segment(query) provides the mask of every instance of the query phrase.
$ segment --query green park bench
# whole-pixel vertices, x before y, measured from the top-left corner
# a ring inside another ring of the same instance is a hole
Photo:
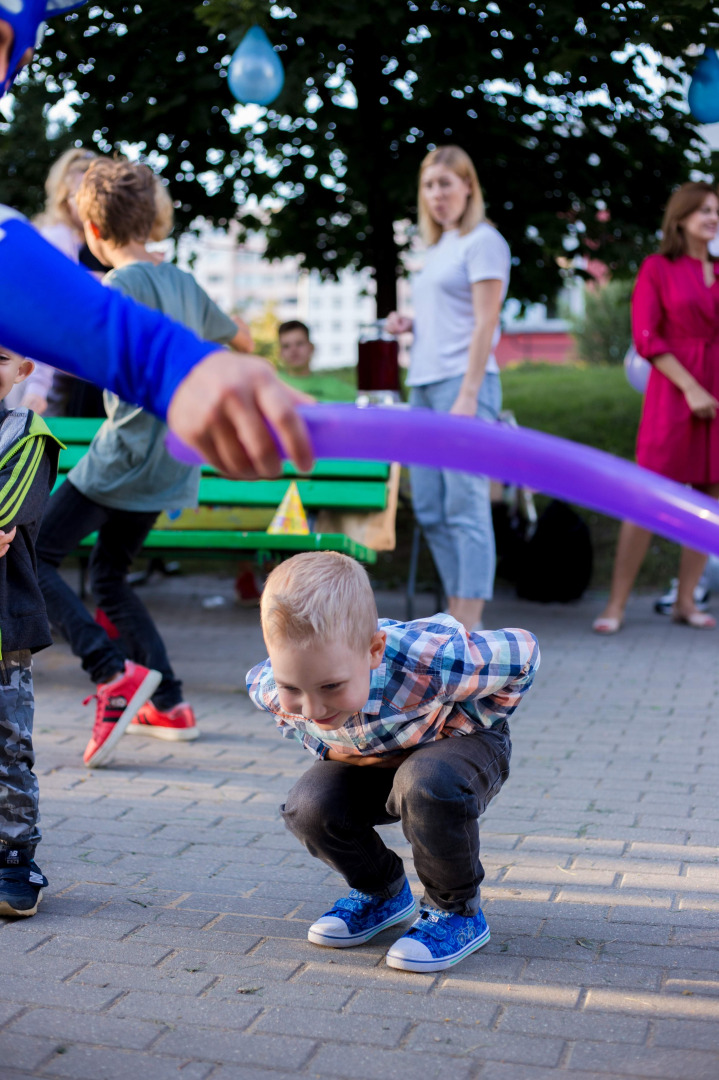
[[[209,466],[202,466],[198,508],[160,515],[145,542],[142,553],[148,556],[192,556],[196,558],[256,558],[259,562],[281,558],[302,551],[329,550],[341,552],[368,564],[376,563],[377,551],[393,549],[399,469],[387,463],[331,460],[319,460],[310,474],[301,474],[290,464],[284,462],[281,479],[241,481],[224,478]],[[98,419],[70,418],[47,418],[48,426],[67,449],[61,450],[57,485],[63,482],[67,473],[82,458],[102,421]],[[307,535],[272,535],[265,532],[292,479],[296,480],[300,497],[314,531]],[[78,554],[94,545],[95,533],[84,540]]]

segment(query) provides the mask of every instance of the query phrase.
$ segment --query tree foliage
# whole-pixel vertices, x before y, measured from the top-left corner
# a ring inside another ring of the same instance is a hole
[[[109,1],[56,21],[33,72],[50,103],[72,88],[78,94],[73,137],[106,150],[134,143],[170,181],[182,226],[199,214],[221,224],[247,202],[279,205],[268,226],[270,256],[304,253],[306,265],[332,275],[345,266],[371,266],[377,274],[380,311],[392,306],[399,247],[394,223],[415,215],[417,168],[427,149],[450,141],[462,145],[475,158],[491,218],[510,241],[514,259],[512,292],[523,300],[550,297],[561,279],[556,257],[576,252],[598,255],[619,273],[631,273],[653,244],[666,194],[696,168],[710,168],[705,147],[685,107],[680,78],[695,45],[716,42],[716,10],[701,0],[674,0],[668,15],[649,3],[585,0],[580,9],[573,0],[489,0],[318,0],[277,5],[264,0],[206,0],[194,11],[171,0]],[[266,29],[286,68],[284,92],[269,109],[236,112],[224,79],[230,55],[247,28],[256,21]],[[12,124],[7,147],[20,146],[20,125]],[[654,72],[641,56],[658,57]],[[658,95],[656,75],[668,82]]]

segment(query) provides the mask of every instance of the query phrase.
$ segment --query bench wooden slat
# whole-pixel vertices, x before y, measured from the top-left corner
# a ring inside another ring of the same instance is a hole
[[[342,534],[319,533],[302,536],[290,535],[273,535],[255,532],[212,532],[187,530],[177,531],[151,530],[142,548],[170,552],[182,550],[201,555],[206,551],[218,556],[224,552],[231,556],[239,551],[250,550],[270,553],[327,550],[339,551],[367,563],[376,563],[377,553]],[[81,542],[80,549],[92,548],[97,539],[97,533],[92,533]]]
[[[323,508],[356,511],[380,511],[385,509],[387,497],[386,484],[375,481],[354,481],[348,483],[326,480],[308,480],[298,479],[297,484],[301,500],[305,509],[311,510]],[[206,506],[278,507],[290,484],[288,480],[237,481],[215,476],[201,478],[198,504]],[[64,481],[60,476],[55,487]]]
[[[320,459],[309,474],[300,474],[291,463],[283,463],[282,475],[289,478],[336,479],[345,479],[386,480],[389,474],[389,464],[380,462]],[[76,465],[87,451],[89,441],[69,444],[65,450],[61,451],[59,459],[59,473],[64,474]],[[218,472],[208,465],[202,467],[202,477],[218,477]]]

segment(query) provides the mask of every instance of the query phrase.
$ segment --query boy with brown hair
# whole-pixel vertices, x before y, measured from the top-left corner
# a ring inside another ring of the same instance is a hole
[[[125,730],[169,740],[189,740],[198,736],[194,713],[171,666],[165,646],[147,609],[125,578],[159,512],[197,505],[200,469],[179,463],[165,448],[166,425],[151,414],[106,392],[105,401],[107,417],[87,452],[50,500],[38,542],[39,576],[51,621],[60,628],[96,686],[96,722],[83,759],[90,768],[105,764]],[[189,274],[166,262],[157,265],[145,247],[156,217],[156,178],[149,168],[122,160],[98,159],[89,167],[75,198],[90,251],[112,269],[103,283],[187,326],[203,339],[243,349],[244,336],[232,320],[223,314]],[[97,530],[98,536],[90,558],[90,583],[96,601],[121,634],[118,641],[111,640],[57,570],[85,536]]]
[[[262,627],[269,658],[247,673],[247,686],[254,705],[273,714],[283,735],[297,738],[318,760],[291,790],[281,811],[286,825],[313,855],[344,876],[351,890],[309,928],[308,939],[315,944],[340,948],[360,945],[414,913],[415,904],[400,857],[386,846],[374,826],[401,821],[424,891],[419,918],[387,952],[387,965],[412,972],[446,969],[488,942],[490,934],[480,906],[480,886],[485,874],[479,858],[479,818],[508,776],[511,751],[508,720],[533,682],[539,663],[539,649],[533,634],[517,628],[471,633],[446,613],[405,623],[379,618],[367,571],[347,556],[328,552],[297,555],[270,573],[261,600]]]

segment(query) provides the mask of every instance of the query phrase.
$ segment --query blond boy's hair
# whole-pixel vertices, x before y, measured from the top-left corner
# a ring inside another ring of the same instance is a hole
[[[92,163],[85,174],[76,196],[76,203],[81,220],[96,225],[101,238],[121,247],[133,242],[145,243],[151,234],[157,213],[155,175],[147,166],[134,164],[124,159],[98,159]]]
[[[297,555],[282,563],[271,572],[264,587],[260,607],[262,626],[266,642],[281,640],[307,648],[318,641],[341,640],[357,651],[368,649],[377,627],[377,608],[369,578],[364,568],[352,558],[333,552],[311,552]]]

